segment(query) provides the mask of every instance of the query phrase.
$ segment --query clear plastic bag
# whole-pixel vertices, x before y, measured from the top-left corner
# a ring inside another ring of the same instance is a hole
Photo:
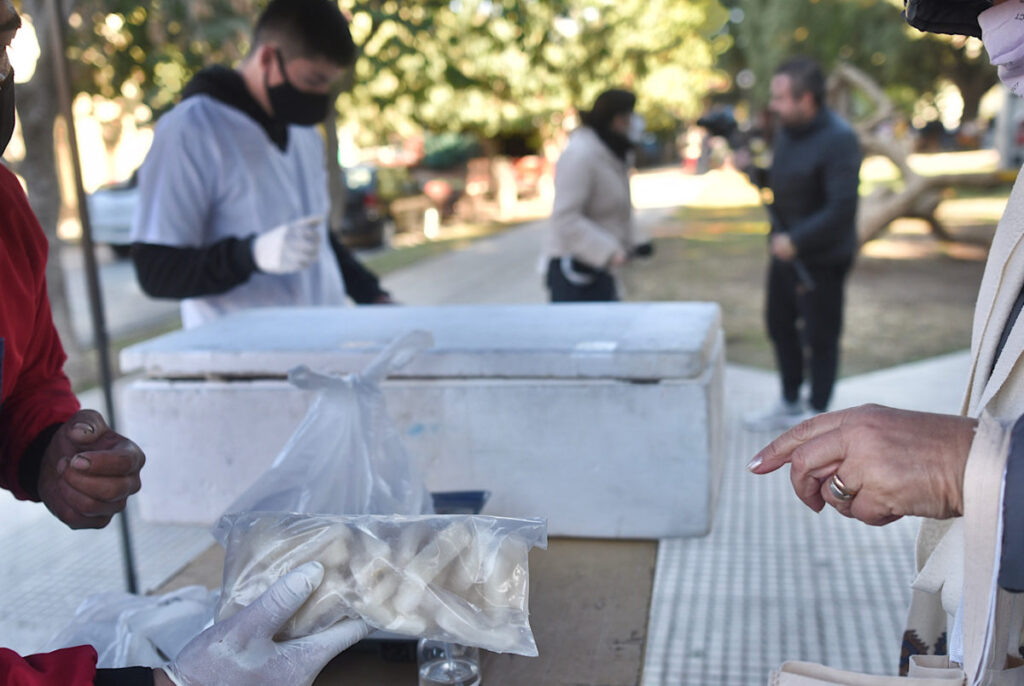
[[[118,668],[132,666],[160,667],[176,657],[182,648],[212,622],[219,593],[199,586],[189,586],[160,596],[145,596],[116,592],[95,594],[85,599],[78,608],[72,621],[51,640],[47,647],[49,651],[79,645],[92,645],[98,652],[97,666],[101,668]]]
[[[317,560],[325,566],[325,581],[281,631],[281,638],[304,636],[325,628],[346,617],[360,617],[373,627],[396,633],[480,647],[492,651],[537,656],[537,649],[529,623],[528,549],[547,546],[546,521],[538,519],[518,519],[473,515],[392,516],[321,516],[274,513],[248,513],[226,516],[221,524],[228,533],[224,581],[216,616],[219,622],[253,601],[277,579],[306,561]]]
[[[379,383],[392,371],[404,365],[422,350],[433,345],[432,335],[423,331],[414,331],[397,339],[387,346],[363,372],[340,377],[316,373],[303,366],[290,370],[288,378],[292,385],[319,393],[303,420],[268,470],[225,510],[225,514],[254,511],[330,514],[417,514],[433,512],[420,470],[405,449],[399,433],[389,418]],[[223,544],[225,533],[217,524],[213,530],[214,537]]]

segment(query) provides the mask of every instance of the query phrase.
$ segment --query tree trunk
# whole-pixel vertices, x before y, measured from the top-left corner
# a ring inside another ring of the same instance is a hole
[[[50,14],[56,3],[45,0],[23,0],[23,10],[33,19],[40,48],[40,54],[33,77],[29,82],[17,86],[16,96],[19,120],[25,142],[26,156],[19,169],[26,181],[30,203],[49,241],[50,253],[46,273],[49,296],[55,324],[69,357],[65,370],[73,380],[81,377],[87,365],[83,349],[74,334],[61,263],[61,244],[57,237],[57,227],[62,206],[61,190],[58,177],[55,141],[55,124],[60,116],[49,27]]]
[[[891,222],[901,218],[918,218],[927,221],[934,236],[941,240],[955,240],[934,214],[942,199],[942,189],[952,186],[993,187],[1005,181],[999,171],[990,173],[948,174],[932,176],[913,175],[905,180],[904,189],[897,193],[874,194],[863,200],[857,220],[858,242],[862,244],[881,235]]]
[[[975,122],[978,118],[981,99],[998,81],[995,70],[990,67],[986,58],[983,55],[979,62],[960,63],[953,68],[949,76],[959,91],[963,101],[963,110],[961,118],[961,123]]]
[[[873,133],[876,126],[892,116],[894,109],[891,102],[881,89],[868,75],[849,64],[838,64],[829,82],[829,100],[842,113],[842,103],[851,101],[848,91],[857,90],[874,103],[874,110],[866,118],[854,123],[865,156],[877,154],[888,158],[899,170],[903,183],[902,191],[874,193],[861,201],[857,221],[857,234],[860,245],[877,237],[896,219],[907,217],[923,219],[928,222],[933,235],[941,240],[949,240],[953,238],[934,214],[942,198],[942,189],[952,186],[992,187],[1003,181],[998,172],[975,174],[946,174],[935,176],[921,176],[909,166],[909,151],[897,141],[881,138]],[[966,116],[970,89],[963,89]]]
[[[334,232],[337,239],[341,241],[341,229],[344,216],[347,193],[347,187],[338,160],[337,112],[334,105],[341,94],[350,90],[354,84],[355,67],[351,66],[346,72],[342,82],[330,95],[332,106],[324,123],[328,189],[330,201],[330,209],[328,221],[328,230]]]
[[[324,127],[325,131],[326,160],[327,168],[328,190],[330,201],[330,208],[328,220],[328,230],[334,232],[336,237],[340,240],[346,200],[347,190],[341,169],[338,163],[338,139],[336,125],[333,117],[329,117]]]

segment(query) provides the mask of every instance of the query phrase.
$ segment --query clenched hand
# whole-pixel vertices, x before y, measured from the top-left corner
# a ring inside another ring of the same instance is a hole
[[[38,484],[39,495],[49,510],[72,529],[101,528],[108,524],[113,515],[123,510],[130,495],[137,492],[141,487],[140,472],[146,457],[137,445],[109,428],[100,414],[91,410],[81,410],[56,431],[44,453]]]

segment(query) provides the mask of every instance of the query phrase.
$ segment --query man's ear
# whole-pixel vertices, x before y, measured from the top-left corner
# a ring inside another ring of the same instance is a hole
[[[814,97],[810,91],[806,91],[801,97],[801,105],[804,110],[809,113],[813,113],[818,109]]]
[[[282,83],[283,79],[277,56],[278,47],[274,44],[270,43],[268,44],[263,44],[257,47],[254,56],[254,61],[258,66],[263,75],[263,81],[268,85],[273,86]]]
[[[255,57],[257,62],[264,72],[272,71],[276,65],[276,46],[269,44],[262,44],[257,47]]]

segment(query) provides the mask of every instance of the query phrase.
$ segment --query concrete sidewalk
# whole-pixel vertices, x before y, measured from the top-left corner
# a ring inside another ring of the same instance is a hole
[[[745,465],[774,435],[743,430],[741,416],[776,401],[780,390],[776,373],[730,365],[726,380],[727,460],[718,510],[711,534],[703,538],[666,540],[660,542],[643,686],[743,686],[767,683],[768,671],[787,660],[810,660],[839,668],[883,674],[894,673],[898,663],[904,616],[909,602],[917,521],[908,518],[877,529],[843,517],[830,508],[816,515],[793,495],[787,469],[758,478],[745,470]],[[837,385],[834,409],[873,402],[922,411],[957,413],[970,356],[963,352],[845,379]]]
[[[538,220],[489,238],[478,240],[463,248],[425,260],[387,276],[382,281],[383,287],[402,303],[409,305],[477,304],[521,304],[546,302],[548,298],[540,263],[543,236],[547,226],[547,220]],[[637,224],[646,230],[673,212],[674,208],[650,208],[636,210]]]

